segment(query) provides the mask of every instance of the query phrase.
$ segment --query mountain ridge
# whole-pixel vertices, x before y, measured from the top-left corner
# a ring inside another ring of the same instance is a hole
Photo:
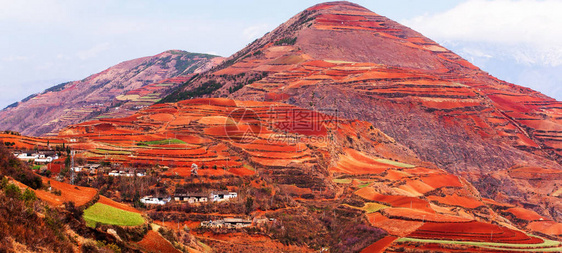
[[[278,101],[314,110],[337,110],[338,116],[350,119],[365,120],[416,152],[420,157],[457,175],[464,175],[489,198],[504,198],[501,196],[519,196],[509,200],[536,206],[537,211],[561,221],[562,213],[547,207],[560,202],[546,190],[553,189],[556,181],[543,180],[544,185],[507,176],[514,167],[529,166],[562,169],[562,117],[559,110],[561,103],[537,91],[499,80],[431,40],[408,28],[357,5],[346,2],[317,4],[298,14],[227,59],[224,63],[190,81],[162,101],[171,102],[191,98],[194,90],[202,91],[196,97],[225,97],[239,100]],[[215,82],[212,89],[205,89],[211,80]],[[247,75],[257,76],[256,80],[248,81]],[[188,98],[181,94],[191,94]]]
[[[153,83],[157,83],[170,78],[204,71],[215,65],[222,58],[206,54],[191,53],[179,50],[169,50],[153,56],[143,57],[119,63],[100,72],[89,76],[81,80],[68,82],[51,87],[40,93],[32,95],[23,100],[0,111],[0,129],[18,131],[28,135],[56,134],[59,129],[71,124],[101,116],[129,101],[116,99],[119,95],[123,95],[132,90],[139,89]],[[168,86],[161,85],[151,88],[153,100],[157,100],[163,95],[181,82],[173,79]],[[134,112],[136,105],[126,109]]]

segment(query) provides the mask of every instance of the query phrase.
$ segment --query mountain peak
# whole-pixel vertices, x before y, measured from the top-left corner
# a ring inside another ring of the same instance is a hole
[[[334,1],[330,2],[327,2],[318,4],[306,9],[307,11],[320,10],[329,10],[348,9],[359,9],[369,11],[369,10],[362,6],[351,2],[345,1]]]

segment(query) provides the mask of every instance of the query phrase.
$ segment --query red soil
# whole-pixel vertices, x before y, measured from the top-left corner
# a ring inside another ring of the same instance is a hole
[[[407,208],[386,208],[381,211],[386,217],[398,219],[403,219],[420,221],[433,222],[467,222],[472,220],[463,218],[456,216],[447,215],[439,214],[432,212],[430,212],[419,210]]]
[[[514,205],[505,203],[501,203],[491,199],[486,198],[482,198],[482,200],[485,204],[495,206],[506,208],[511,208],[516,206]]]
[[[116,202],[106,197],[100,195],[98,202],[99,203],[105,204],[119,209],[131,212],[139,213],[143,213],[142,212],[128,205],[121,203]]]
[[[438,239],[487,242],[510,243],[531,244],[542,243],[544,240],[534,237],[530,237],[522,232],[499,226],[483,222],[471,221],[472,222],[456,223],[433,223],[427,222],[413,233],[408,236],[415,238]]]
[[[447,196],[443,197],[437,196],[430,196],[426,197],[431,201],[435,201],[438,202],[442,204],[453,206],[459,206],[464,208],[473,209],[484,205],[485,204],[473,198],[463,197],[455,194]]]
[[[547,219],[545,218],[533,211],[518,207],[513,207],[515,208],[510,208],[504,211],[513,215],[518,219],[529,221],[538,221],[542,219],[545,220]]]
[[[351,149],[346,149],[346,155],[341,155],[338,162],[338,166],[330,169],[331,171],[336,172],[348,174],[379,174],[383,172],[389,168],[398,168],[398,167],[377,161],[365,154],[361,152]]]
[[[425,183],[437,189],[443,187],[463,187],[462,183],[459,180],[457,176],[450,174],[435,174],[420,178]]]
[[[241,168],[232,168],[228,169],[228,171],[235,175],[242,176],[247,176],[256,174],[256,172],[243,167]]]
[[[368,200],[374,201],[376,202],[385,203],[394,207],[404,207],[416,209],[426,211],[432,213],[435,211],[432,209],[427,201],[417,198],[413,197],[393,195],[383,195],[376,192],[373,188],[369,187],[365,187],[355,192],[355,194]]]
[[[148,232],[142,240],[138,242],[138,244],[148,251],[153,252],[174,252],[181,253],[181,251],[180,251],[173,247],[173,246],[170,242],[165,239],[158,233],[154,231],[150,230]]]
[[[557,236],[562,237],[562,223],[558,223],[554,221],[536,221],[529,223],[527,226],[527,228],[533,231],[537,231],[545,234]]]
[[[48,185],[49,181],[52,188],[61,191],[61,195],[59,196],[43,190],[36,190],[35,192],[38,198],[51,204],[52,205],[57,206],[61,205],[65,202],[70,201],[74,202],[77,207],[84,205],[89,202],[93,200],[98,191],[96,189],[92,188],[76,186],[57,181],[55,180],[42,177],[43,183],[44,185]]]
[[[367,253],[384,252],[385,249],[397,239],[398,239],[398,237],[392,236],[387,236],[383,238],[367,247],[360,252],[363,253]]]

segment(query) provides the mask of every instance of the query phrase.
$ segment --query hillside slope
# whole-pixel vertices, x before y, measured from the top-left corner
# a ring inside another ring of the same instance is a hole
[[[343,118],[366,120],[415,152],[421,159],[429,161],[457,175],[465,176],[487,197],[517,203],[531,207],[536,211],[560,221],[562,217],[560,202],[556,190],[557,179],[546,175],[536,178],[516,176],[519,169],[536,168],[562,170],[562,126],[561,103],[538,92],[496,79],[435,42],[408,28],[355,4],[347,2],[332,2],[314,6],[298,14],[285,23],[232,56],[212,71],[196,78],[162,101],[174,101],[194,97],[228,97],[242,100],[279,101],[318,111],[325,111]]]
[[[56,134],[58,130],[65,126],[94,118],[106,113],[118,111],[122,114],[129,113],[158,100],[165,95],[167,91],[187,80],[189,76],[178,79],[164,80],[175,77],[205,71],[216,64],[217,59],[213,60],[216,56],[192,53],[176,50],[170,50],[154,56],[140,58],[120,63],[101,72],[90,76],[82,80],[60,84],[50,88],[41,93],[33,95],[19,102],[0,111],[0,129],[22,132],[23,134],[38,136],[48,134]],[[148,101],[143,104],[136,103],[132,106],[120,108],[126,102],[138,102],[138,100]],[[145,88],[149,84],[155,85]],[[125,96],[136,94],[137,96]],[[137,90],[134,94],[129,94]]]
[[[418,158],[415,153],[369,123],[362,121],[345,119],[278,102],[259,102],[214,98],[188,100],[151,106],[125,118],[101,119],[70,126],[61,131],[58,138],[78,140],[70,145],[79,152],[79,157],[93,162],[106,161],[137,167],[152,167],[167,192],[188,191],[202,191],[220,188],[238,192],[238,198],[223,205],[203,204],[184,205],[182,201],[175,201],[160,209],[147,211],[153,219],[196,224],[223,216],[259,218],[263,216],[277,220],[269,228],[250,230],[287,244],[316,249],[327,247],[334,252],[355,252],[374,243],[384,235],[399,239],[392,247],[413,247],[410,241],[423,240],[417,243],[429,248],[434,247],[427,239],[435,239],[489,243],[508,251],[513,247],[529,247],[539,251],[551,247],[560,248],[560,243],[527,235],[519,230],[559,240],[562,235],[562,225],[523,206],[497,202],[487,199],[464,178],[451,174],[429,162]],[[217,248],[225,246],[215,240],[231,236],[235,232],[203,233],[195,229],[193,235],[203,240],[210,239]],[[235,240],[253,251],[258,249],[255,241],[247,237]],[[551,174],[556,183],[561,183],[562,173],[555,171],[543,171]],[[456,248],[466,251],[474,251],[482,248],[462,244]],[[450,249],[446,242],[441,242],[440,249]],[[191,169],[193,164],[200,168],[195,175]],[[253,203],[246,207],[248,199]],[[186,211],[176,212],[181,207]],[[519,176],[525,176],[521,170]]]

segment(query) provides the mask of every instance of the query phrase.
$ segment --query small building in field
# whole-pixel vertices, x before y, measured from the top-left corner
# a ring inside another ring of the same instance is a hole
[[[170,201],[171,199],[171,197],[160,197],[150,196],[146,196],[142,198],[139,201],[145,204],[149,204],[164,205]]]
[[[211,193],[210,197],[213,202],[219,202],[234,198],[237,198],[237,193],[235,192],[230,192],[222,191],[220,192],[215,192]]]
[[[226,218],[218,220],[202,221],[200,225],[202,226],[200,227],[213,228],[232,228],[236,229],[240,228],[249,227],[252,225],[252,220],[248,220],[240,218]]]
[[[181,192],[176,192],[174,195],[174,201],[180,201],[187,202],[191,204],[193,203],[212,202],[219,202],[238,197],[236,192],[224,192],[199,193]]]
[[[252,225],[252,220],[248,220],[239,218],[225,218],[223,219],[226,227],[233,228],[239,228],[248,227]]]
[[[109,172],[108,175],[111,176],[120,176],[119,171],[115,170],[113,170]]]
[[[176,193],[174,196],[174,200],[177,201],[187,202],[191,204],[195,203],[208,202],[209,200],[209,194],[203,193]]]

